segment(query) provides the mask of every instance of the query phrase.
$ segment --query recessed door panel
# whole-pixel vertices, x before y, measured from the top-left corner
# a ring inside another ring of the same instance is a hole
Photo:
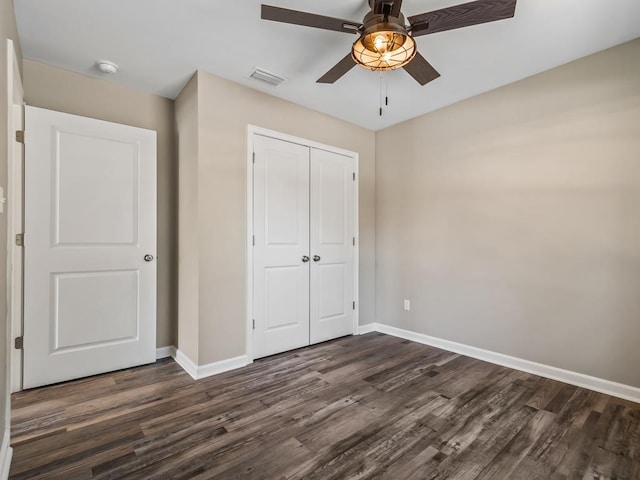
[[[330,159],[321,154],[315,154],[322,159],[317,167],[318,176],[317,180],[318,212],[318,244],[343,246],[346,242],[348,225],[347,218],[347,211],[348,203],[346,197],[348,193],[345,188],[345,175],[350,176],[352,169],[342,162],[343,157],[339,156],[335,159]]]
[[[254,227],[255,243],[253,247],[254,263],[253,307],[255,327],[253,334],[254,342],[254,359],[309,345],[309,261],[305,261],[309,254],[309,147],[257,135],[254,138],[255,161],[254,166]]]
[[[155,361],[156,323],[156,261],[145,261],[145,255],[156,256],[156,133],[148,130],[27,106],[25,113],[27,135],[25,141],[24,363],[24,387],[29,388],[134,366]]]
[[[139,334],[140,321],[138,304],[139,290],[137,271],[92,272],[59,274],[53,274],[54,330],[52,352],[55,353],[99,345],[135,341]],[[87,317],[94,321],[86,322]]]
[[[275,330],[290,329],[296,329],[300,321],[300,313],[298,310],[298,303],[290,299],[297,298],[300,294],[300,287],[304,287],[299,282],[299,266],[282,266],[265,268],[265,332],[271,332]]]
[[[353,176],[354,168],[353,158],[335,153],[312,148],[310,182],[311,186],[310,197],[310,239],[312,263],[310,275],[310,340],[312,344],[353,333],[354,271],[354,186]]]
[[[126,142],[56,130],[54,135],[55,151],[53,204],[55,208],[55,217],[54,222],[56,245],[96,245],[137,244],[139,163],[140,148],[136,141]]]
[[[299,179],[308,171],[308,166],[301,164],[298,152],[288,152],[276,151],[272,148],[266,151],[264,156],[265,182],[265,219],[264,224],[266,235],[265,241],[268,246],[299,246],[301,226],[299,222],[307,220],[300,215],[299,204],[301,200],[299,188]]]
[[[348,312],[344,311],[346,307],[345,294],[348,289],[346,283],[348,280],[348,273],[345,263],[329,264],[324,263],[317,266],[318,272],[318,311],[319,321],[321,322],[344,316]]]

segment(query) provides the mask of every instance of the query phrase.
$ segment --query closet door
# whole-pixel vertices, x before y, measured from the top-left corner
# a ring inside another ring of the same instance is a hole
[[[255,237],[254,256],[254,359],[309,345],[309,274],[310,270],[309,251],[309,173],[310,149],[304,146],[258,135],[254,135],[255,162],[254,167],[254,233]]]
[[[354,291],[354,160],[350,157],[313,148],[311,153],[310,230],[310,253],[312,258],[310,277],[311,300],[310,305],[310,343],[313,344],[353,333]]]

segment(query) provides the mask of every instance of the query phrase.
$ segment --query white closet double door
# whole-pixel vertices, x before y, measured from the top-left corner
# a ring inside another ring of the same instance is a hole
[[[253,251],[253,310],[254,320],[253,341],[254,359],[344,336],[353,333],[355,301],[354,290],[354,254],[355,248],[354,225],[354,157],[254,134],[253,215],[254,246]]]

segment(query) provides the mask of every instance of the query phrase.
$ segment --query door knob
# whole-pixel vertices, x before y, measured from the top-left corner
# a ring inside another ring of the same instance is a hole
[[[305,256],[302,257],[302,262],[305,263],[309,262],[310,258],[309,257],[305,255]]]
[[[144,256],[144,260],[147,262],[149,262],[153,261],[154,258],[153,255],[148,254]]]
[[[313,257],[313,261],[316,262],[320,261],[321,259],[321,257],[317,255],[314,255]]]

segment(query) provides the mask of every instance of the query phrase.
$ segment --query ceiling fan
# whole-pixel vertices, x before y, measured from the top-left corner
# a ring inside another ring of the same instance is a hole
[[[418,52],[414,38],[420,36],[514,17],[517,0],[479,0],[408,17],[406,25],[404,16],[401,12],[402,0],[369,0],[371,11],[366,14],[362,22],[358,22],[266,5],[262,5],[261,19],[311,27],[359,35],[350,52],[331,69],[316,82],[333,84],[357,64],[370,70],[379,71],[391,70],[402,67],[421,85],[425,85],[440,76],[433,66]]]

